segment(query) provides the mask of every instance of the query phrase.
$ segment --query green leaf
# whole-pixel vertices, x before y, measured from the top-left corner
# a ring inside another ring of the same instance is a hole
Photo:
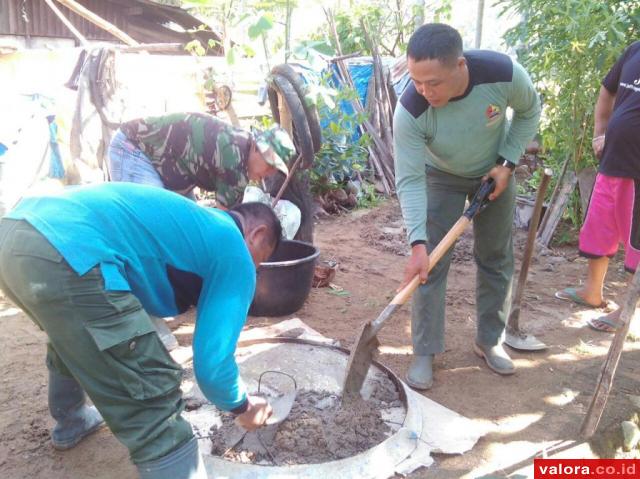
[[[263,15],[258,20],[255,24],[250,26],[248,30],[249,39],[254,40],[263,35],[267,33],[273,27],[273,23],[267,16]]]
[[[242,44],[241,47],[245,56],[251,58],[255,57],[256,56],[256,52],[255,51],[251,46],[247,44]]]
[[[228,65],[234,65],[236,61],[236,48],[235,46],[228,49],[226,56],[226,60]]]

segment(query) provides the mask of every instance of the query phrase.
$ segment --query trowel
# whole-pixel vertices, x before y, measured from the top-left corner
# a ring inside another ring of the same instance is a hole
[[[278,428],[269,427],[280,423],[288,417],[295,401],[297,390],[295,389],[276,397],[267,396],[267,399],[273,410],[272,415],[267,419],[262,427],[253,432],[261,431],[264,427],[269,432],[266,434],[274,435]],[[247,445],[246,441],[250,441],[253,436],[247,436],[251,433],[241,427],[236,423],[228,434],[226,438],[227,449],[223,455],[236,448],[241,442],[245,441],[245,446]],[[258,447],[254,443],[253,448]],[[257,444],[261,444],[259,440]],[[255,442],[255,437],[252,441]]]
[[[532,256],[535,249],[535,241],[545,195],[547,188],[553,173],[551,169],[545,168],[539,185],[533,212],[529,224],[529,231],[520,269],[519,278],[513,298],[510,312],[507,323],[504,343],[516,350],[531,351],[538,351],[547,349],[547,345],[535,337],[520,330],[519,323],[520,307],[525,285]]]
[[[271,425],[280,423],[288,417],[295,401],[297,392],[295,389],[275,398],[268,398],[268,401],[272,408],[273,412],[271,416],[266,420],[265,425]]]

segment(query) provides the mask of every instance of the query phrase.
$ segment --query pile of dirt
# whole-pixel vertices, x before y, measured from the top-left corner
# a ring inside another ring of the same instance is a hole
[[[272,465],[315,464],[350,457],[368,449],[384,441],[391,434],[391,428],[382,420],[381,408],[401,406],[397,391],[392,391],[380,385],[370,400],[358,400],[348,404],[343,404],[340,396],[325,392],[300,390],[288,418],[280,424],[264,427],[254,432],[243,433],[235,424],[231,416],[226,415],[222,416],[222,426],[211,428],[212,454],[236,462]]]

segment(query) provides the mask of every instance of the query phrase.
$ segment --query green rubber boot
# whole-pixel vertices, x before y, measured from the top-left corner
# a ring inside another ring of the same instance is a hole
[[[66,450],[74,447],[85,437],[98,429],[104,424],[104,420],[96,408],[85,404],[85,394],[80,385],[75,379],[50,370],[49,375],[49,410],[56,423],[51,433],[51,437],[54,448],[60,450]]]

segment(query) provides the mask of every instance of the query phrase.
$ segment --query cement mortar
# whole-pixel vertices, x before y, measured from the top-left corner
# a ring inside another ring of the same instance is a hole
[[[212,454],[234,462],[274,465],[315,464],[350,457],[366,450],[384,441],[393,431],[384,421],[381,415],[381,409],[401,406],[398,392],[383,383],[378,382],[369,401],[361,399],[347,405],[342,405],[340,396],[331,393],[305,390],[300,390],[297,395],[289,417],[280,424],[264,427],[254,432],[246,433],[241,442],[236,445],[242,434],[229,415],[222,415],[222,426],[211,427]]]

